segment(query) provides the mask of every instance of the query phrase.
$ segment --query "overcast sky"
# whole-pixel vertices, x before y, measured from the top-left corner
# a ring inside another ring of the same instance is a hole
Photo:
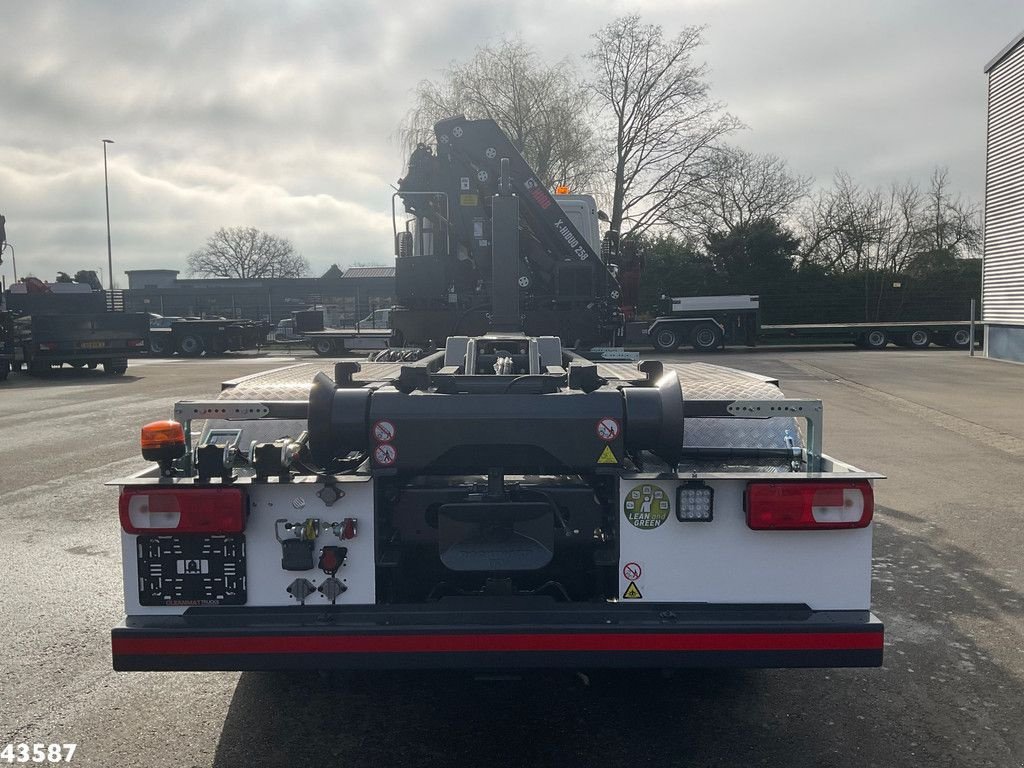
[[[687,24],[708,25],[703,56],[709,67],[713,94],[750,127],[734,140],[746,149],[783,155],[796,170],[826,185],[837,168],[870,185],[906,178],[925,180],[935,165],[948,165],[955,188],[980,201],[984,177],[985,63],[1024,27],[1024,4],[1017,0],[850,0],[652,0],[645,2],[552,0],[391,2],[73,3],[0,0],[0,213],[4,213],[19,272],[52,280],[57,270],[107,269],[101,138],[109,138],[110,203],[115,280],[125,285],[124,269],[154,267],[184,269],[186,256],[220,226],[251,225],[291,239],[319,274],[332,263],[389,263],[391,255],[391,192],[405,161],[395,134],[418,80],[436,77],[450,60],[466,58],[476,46],[516,33],[549,59],[580,58],[590,46],[589,34],[619,14],[634,11],[672,33]],[[11,259],[6,255],[0,274],[11,281]]]

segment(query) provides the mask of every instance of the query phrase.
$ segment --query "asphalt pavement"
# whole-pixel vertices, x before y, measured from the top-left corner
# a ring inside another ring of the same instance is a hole
[[[672,675],[621,673],[531,675],[519,680],[474,680],[458,674],[348,676],[310,673],[114,673],[110,668],[109,629],[122,618],[117,491],[103,483],[144,467],[136,446],[141,423],[168,416],[174,400],[215,396],[220,381],[289,363],[294,357],[239,356],[210,360],[134,361],[125,378],[68,369],[40,381],[16,374],[0,386],[0,743],[77,743],[73,764],[87,766],[600,766],[1024,766],[1024,368],[942,350],[919,352],[830,349],[733,351],[710,356],[672,355],[672,359],[708,361],[779,377],[788,396],[821,398],[825,404],[825,450],[840,459],[889,476],[876,487],[873,603],[888,630],[884,668],[859,670],[694,671]]]

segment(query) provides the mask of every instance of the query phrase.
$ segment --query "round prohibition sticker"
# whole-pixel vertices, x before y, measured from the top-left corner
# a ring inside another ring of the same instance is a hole
[[[635,486],[628,491],[623,502],[623,513],[626,518],[634,527],[644,530],[657,528],[667,520],[671,512],[671,500],[669,495],[659,486],[648,483],[643,483]]]

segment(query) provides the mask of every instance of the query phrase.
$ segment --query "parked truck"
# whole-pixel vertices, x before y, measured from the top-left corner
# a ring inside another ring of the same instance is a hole
[[[152,468],[118,481],[126,617],[112,632],[113,665],[117,670],[482,669],[629,667],[871,667],[882,663],[883,625],[870,611],[874,484],[880,477],[823,454],[821,401],[786,399],[773,379],[705,364],[593,363],[568,350],[556,336],[524,333],[519,266],[520,211],[508,162],[502,162],[500,182],[491,198],[491,307],[486,334],[450,336],[440,351],[408,364],[338,362],[330,372],[305,363],[226,383],[218,399],[177,402],[171,420],[148,423],[141,431],[141,452]]]
[[[215,355],[230,351],[258,349],[264,345],[273,326],[268,322],[247,319],[231,320],[220,318],[212,319],[190,318],[173,318],[171,323],[153,323],[150,328],[149,349],[153,355],[172,355],[176,353],[186,357],[198,357],[204,354]]]
[[[355,353],[363,353],[383,350],[389,347],[392,335],[390,327],[391,308],[382,308],[373,311],[366,317],[356,323],[354,328],[331,328],[324,325],[324,314],[319,311],[292,312],[295,334],[305,340],[319,356],[327,357]]]
[[[30,375],[39,376],[65,364],[75,367],[102,367],[109,375],[122,375],[127,371],[129,358],[139,356],[147,346],[148,315],[123,311],[122,297],[116,292],[93,291],[85,284],[57,284],[50,286],[30,277],[25,283],[16,284],[5,294],[5,302],[9,310],[9,362],[15,370],[25,367]]]
[[[923,349],[932,344],[952,348],[969,348],[972,338],[970,320],[950,321],[863,322],[802,324],[761,324],[759,296],[753,295],[716,296],[671,298],[671,312],[660,316],[650,323],[633,324],[658,352],[670,352],[681,346],[690,346],[698,351],[713,351],[728,345],[754,346],[760,343],[848,343],[867,349],[883,349],[891,343],[911,349]]]

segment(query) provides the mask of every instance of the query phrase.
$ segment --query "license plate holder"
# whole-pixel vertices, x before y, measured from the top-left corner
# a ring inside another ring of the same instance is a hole
[[[242,534],[226,535],[183,534],[179,535],[141,535],[137,537],[137,549],[139,584],[139,603],[144,606],[195,606],[244,605],[247,601],[245,539]]]

